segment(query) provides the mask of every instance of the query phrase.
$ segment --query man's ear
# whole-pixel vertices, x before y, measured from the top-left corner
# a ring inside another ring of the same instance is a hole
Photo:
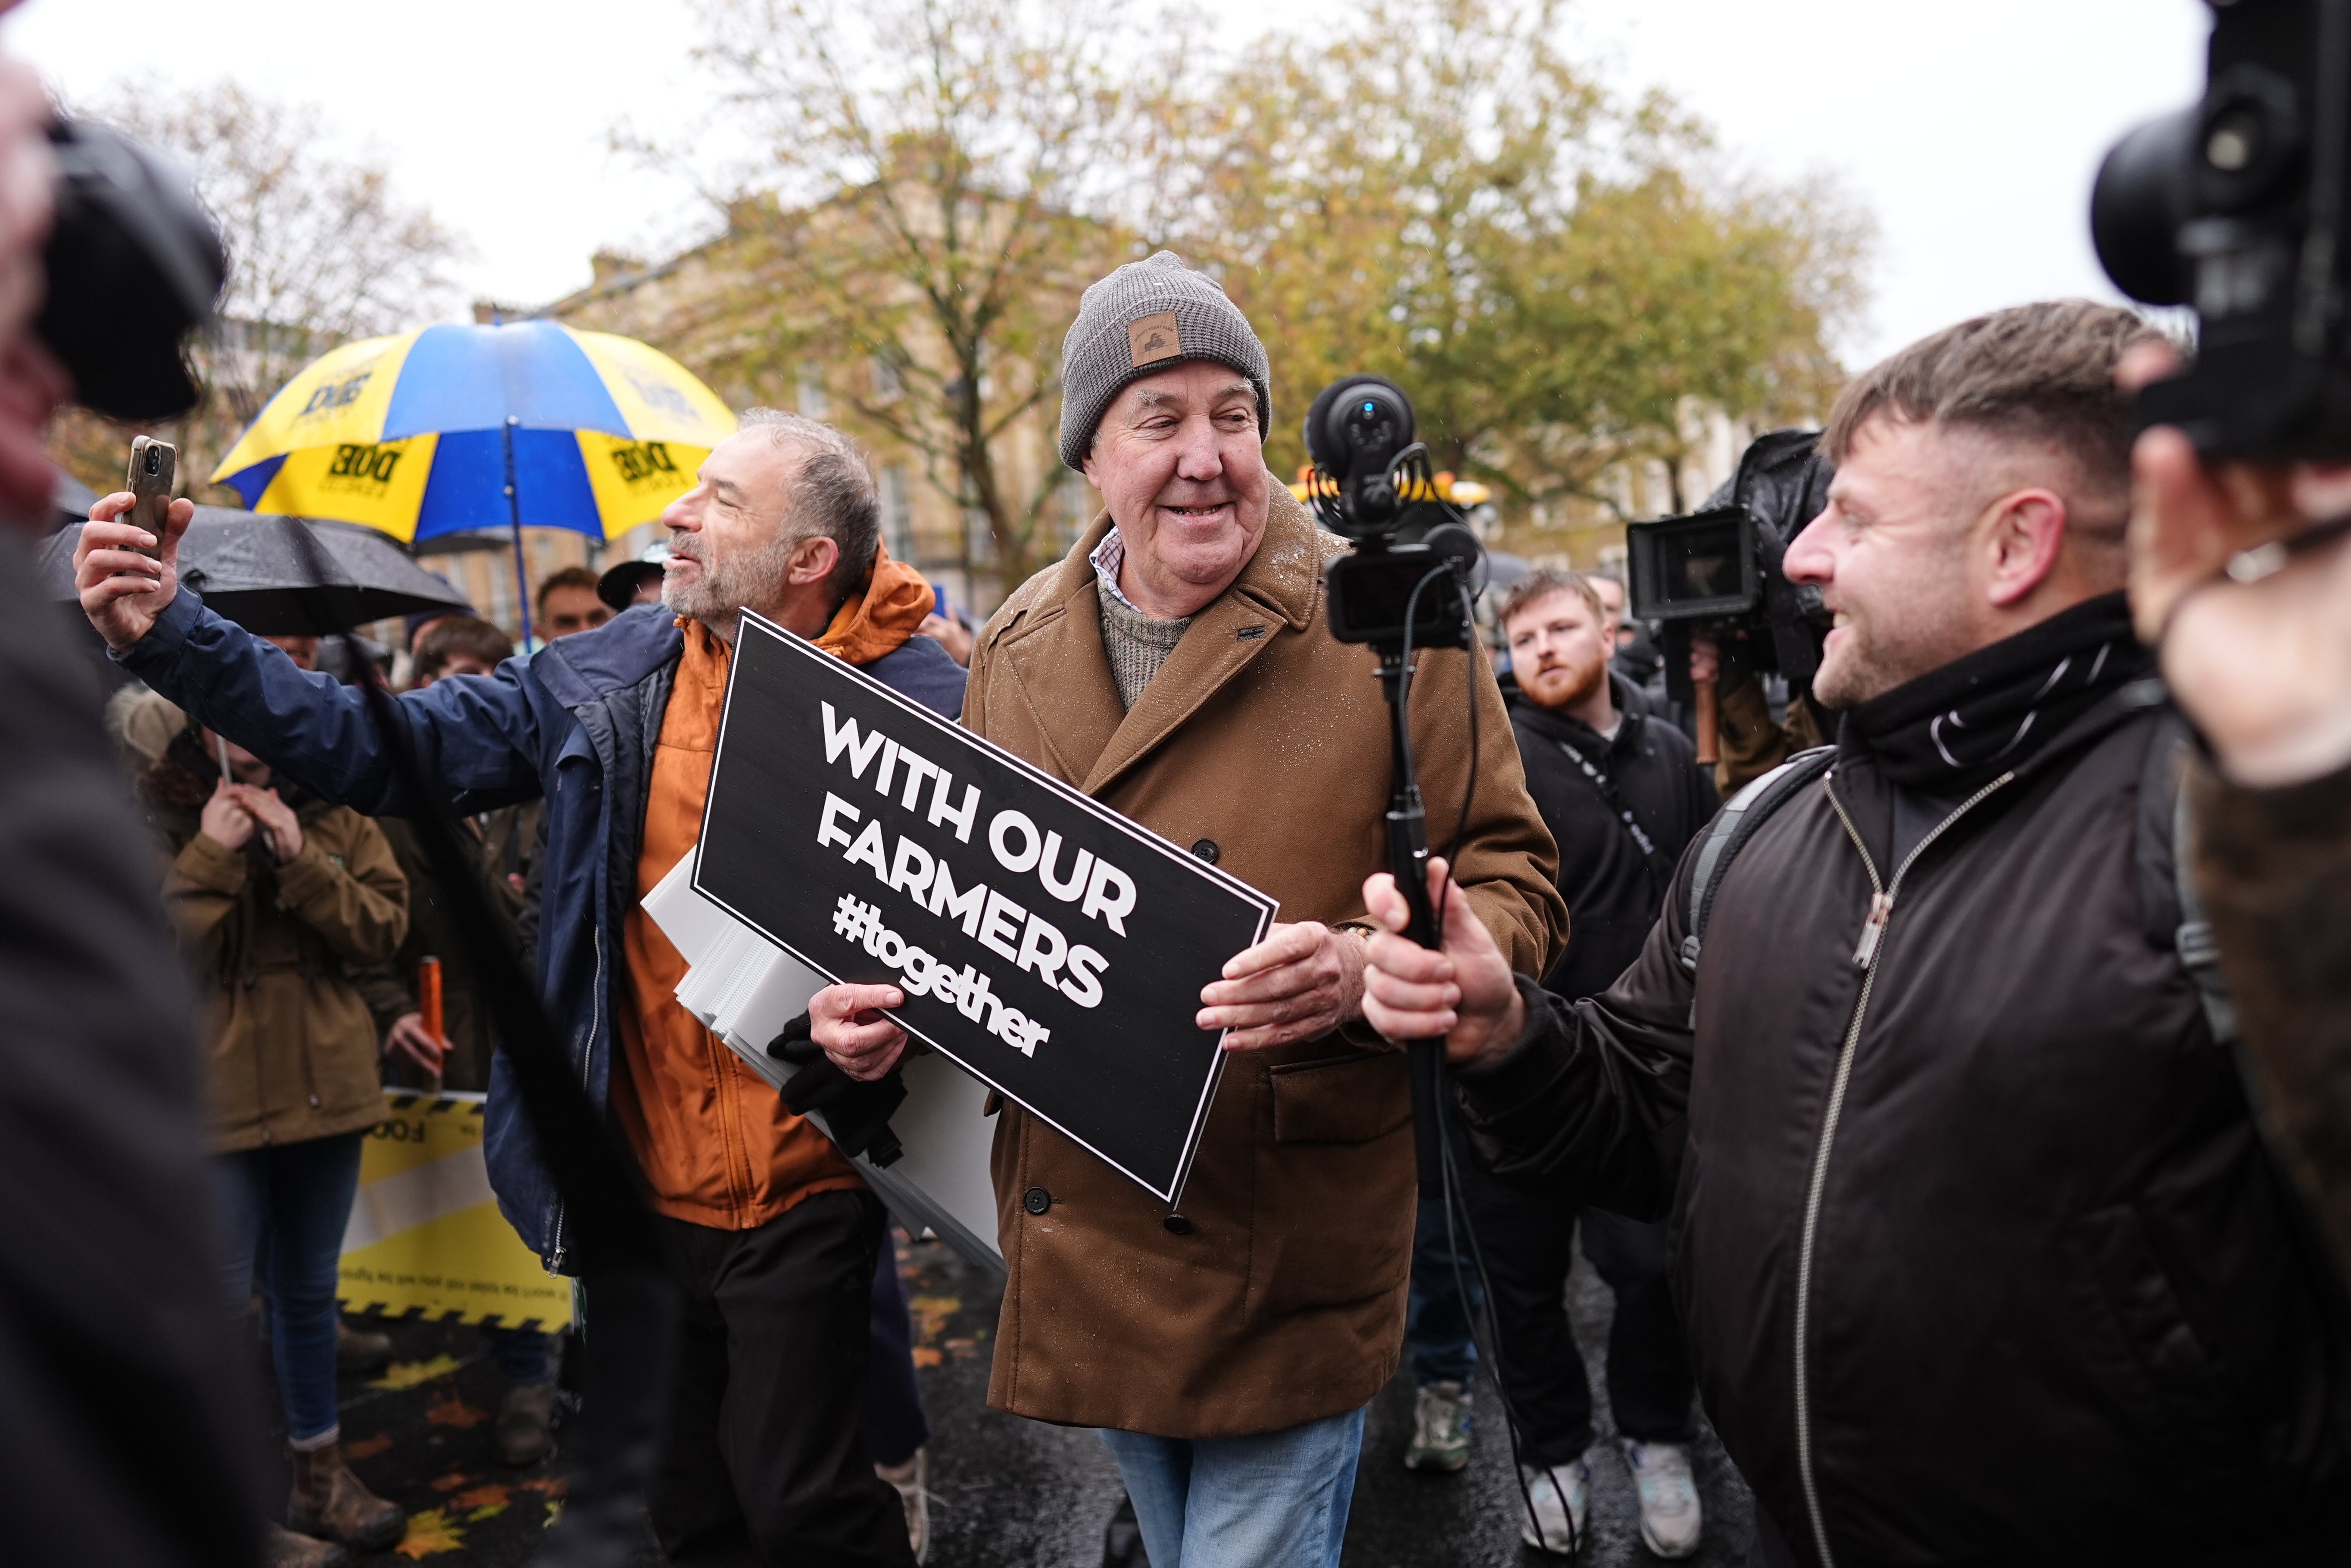
[[[822,582],[831,575],[840,557],[839,543],[829,535],[819,534],[798,542],[788,558],[786,581],[788,586],[799,587]]]
[[[2064,546],[2068,511],[2064,498],[2043,487],[2013,492],[1995,502],[1986,532],[1985,547],[1990,553],[1989,600],[1994,607],[2008,608],[2028,597],[2047,579],[2057,564]]]

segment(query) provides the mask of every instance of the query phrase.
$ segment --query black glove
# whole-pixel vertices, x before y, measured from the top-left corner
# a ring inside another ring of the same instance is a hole
[[[831,1061],[812,1040],[810,1017],[805,1012],[790,1021],[766,1049],[770,1057],[798,1065],[799,1070],[782,1085],[780,1093],[789,1109],[799,1116],[821,1109],[833,1141],[847,1156],[863,1155],[875,1168],[885,1168],[902,1156],[904,1147],[887,1124],[908,1094],[897,1067],[881,1079],[868,1082],[852,1078]]]

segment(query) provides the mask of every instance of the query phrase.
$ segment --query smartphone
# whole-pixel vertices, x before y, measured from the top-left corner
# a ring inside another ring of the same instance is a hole
[[[135,496],[135,504],[122,520],[141,528],[158,541],[157,545],[142,548],[138,552],[157,559],[176,474],[176,450],[172,444],[142,436],[134,437],[131,449],[126,488]]]

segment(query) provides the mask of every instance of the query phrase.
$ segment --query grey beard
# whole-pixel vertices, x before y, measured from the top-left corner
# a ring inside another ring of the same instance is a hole
[[[697,580],[692,586],[665,578],[661,600],[666,608],[707,626],[723,639],[732,641],[742,612],[774,603],[795,539],[778,539],[749,552],[737,552],[714,561],[693,556],[703,568]]]

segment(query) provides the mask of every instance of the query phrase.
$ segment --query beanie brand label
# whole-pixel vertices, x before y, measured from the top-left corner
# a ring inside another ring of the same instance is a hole
[[[1162,360],[1178,357],[1182,350],[1176,314],[1172,309],[1141,318],[1128,326],[1132,365],[1138,368]]]

